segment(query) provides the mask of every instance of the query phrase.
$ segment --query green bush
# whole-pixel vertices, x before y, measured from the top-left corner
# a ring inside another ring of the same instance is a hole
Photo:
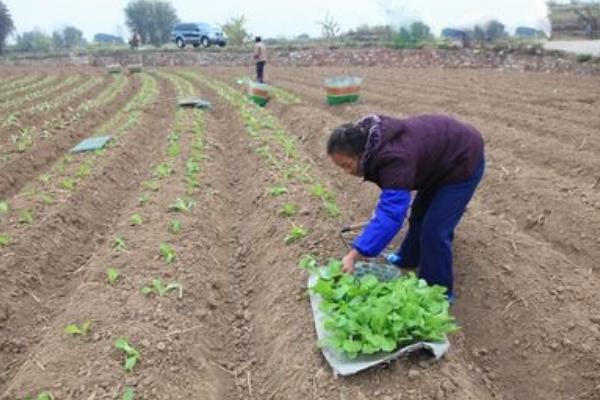
[[[590,54],[580,54],[576,56],[576,61],[580,63],[584,63],[592,60],[593,58],[594,57]]]

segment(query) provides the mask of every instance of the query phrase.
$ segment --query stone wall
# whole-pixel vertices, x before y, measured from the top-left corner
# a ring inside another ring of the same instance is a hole
[[[373,66],[416,68],[435,66],[443,68],[486,68],[531,71],[553,72],[588,75],[600,75],[600,63],[594,62],[580,63],[553,52],[540,52],[533,54],[521,51],[490,51],[465,49],[459,50],[399,50],[384,48],[354,49],[275,49],[270,52],[270,64],[282,66]],[[152,51],[122,52],[109,54],[65,55],[61,56],[0,58],[0,65],[27,66],[35,65],[52,66],[102,66],[119,63],[123,65],[141,63],[147,66],[246,66],[250,61],[249,52],[226,50],[205,50],[195,51],[191,49],[187,51]]]

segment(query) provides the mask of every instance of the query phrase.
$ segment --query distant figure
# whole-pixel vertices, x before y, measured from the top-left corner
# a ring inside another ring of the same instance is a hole
[[[254,55],[254,59],[256,63],[256,73],[257,77],[256,80],[260,83],[264,83],[264,70],[267,58],[267,50],[265,45],[262,41],[261,37],[255,37]]]
[[[131,50],[132,49],[133,50],[139,48],[139,47],[141,43],[141,36],[134,28],[133,34],[129,42]]]

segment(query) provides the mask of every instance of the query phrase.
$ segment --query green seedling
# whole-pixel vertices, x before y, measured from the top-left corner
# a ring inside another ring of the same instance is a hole
[[[0,234],[0,247],[8,247],[11,241],[11,237],[5,234]]]
[[[171,220],[169,224],[169,232],[173,234],[179,234],[182,228],[182,224],[179,220],[175,219],[173,220]]]
[[[307,271],[312,274],[317,274],[318,272],[318,266],[317,261],[313,256],[309,254],[305,254],[299,259],[298,263],[298,267]]]
[[[106,270],[107,277],[107,281],[112,285],[114,285],[118,279],[120,275],[120,270],[114,267],[111,267]]]
[[[61,182],[61,186],[65,189],[71,191],[73,191],[74,190],[77,183],[77,181],[73,178],[66,178]]]
[[[197,177],[192,175],[189,175],[185,177],[186,185],[187,185],[190,190],[191,188],[192,194],[194,190],[195,189],[199,187],[200,187],[200,183]]]
[[[126,387],[126,388],[123,395],[122,400],[134,400],[135,398],[135,392],[133,388],[131,387]]]
[[[74,336],[87,336],[91,330],[91,326],[92,322],[88,320],[84,322],[80,325],[74,324],[67,325],[64,330],[65,333]]]
[[[48,173],[40,175],[38,179],[43,183],[48,183],[50,181],[51,177]]]
[[[21,153],[26,151],[29,148],[33,146],[33,139],[30,131],[22,131],[18,137],[13,137],[13,140],[17,150],[17,152]]]
[[[51,194],[41,194],[39,198],[44,204],[50,204],[54,203],[54,199]]]
[[[301,240],[306,237],[308,233],[304,228],[297,226],[294,225],[288,234],[285,239],[285,244],[289,245],[297,242]]]
[[[282,186],[277,186],[270,188],[267,192],[267,194],[274,197],[278,197],[288,193],[288,189]]]
[[[78,167],[75,173],[75,176],[79,178],[84,178],[90,175],[91,173],[91,165],[87,164],[89,163],[85,163]]]
[[[181,139],[181,135],[175,132],[173,132],[169,135],[168,140],[170,143],[177,142]]]
[[[336,203],[329,201],[325,201],[323,204],[323,208],[328,215],[335,218],[340,216],[341,215],[341,211],[339,207]]]
[[[57,163],[55,167],[56,171],[60,174],[64,174],[68,166],[69,161],[66,159],[64,159]]]
[[[25,209],[21,211],[19,219],[19,222],[23,224],[32,224],[34,219],[32,211],[28,209]]]
[[[159,251],[161,256],[162,256],[166,263],[166,264],[170,264],[174,261],[176,257],[175,252],[171,245],[167,243],[161,243],[159,247]]]
[[[200,172],[200,164],[196,161],[192,160],[188,160],[186,163],[186,173],[189,174],[195,174]]]
[[[334,200],[334,196],[321,184],[316,184],[311,187],[310,191],[312,195],[324,201],[332,201]]]
[[[294,164],[293,166],[287,168],[283,173],[283,179],[286,181],[296,178],[304,183],[309,183],[313,180],[309,173],[311,166],[309,165]]]
[[[43,391],[34,396],[28,395],[22,400],[55,400],[54,396],[51,392],[47,391]]]
[[[291,217],[295,216],[298,212],[298,207],[296,204],[292,203],[286,203],[279,209],[278,213],[286,217]]]
[[[166,162],[163,162],[157,166],[154,172],[154,176],[158,178],[165,178],[174,173],[173,168],[171,164]]]
[[[10,208],[8,203],[5,201],[0,201],[0,215],[8,213]]]
[[[194,205],[195,207],[195,202],[192,200],[184,200],[180,198],[177,198],[169,207],[169,211],[176,212],[189,212]]]
[[[139,205],[142,206],[143,206],[149,203],[150,201],[150,194],[148,193],[143,193],[143,194],[139,196],[138,201]]]
[[[179,298],[183,297],[182,296],[182,285],[176,282],[172,282],[167,284],[163,283],[160,278],[154,278],[149,286],[142,287],[142,294],[147,296],[153,294],[162,297],[166,296],[170,292],[174,290],[179,290]]]
[[[114,236],[113,247],[113,248],[117,250],[118,251],[124,251],[126,247],[126,243],[124,238],[120,236],[116,236],[115,238]]]
[[[142,216],[138,214],[135,214],[131,216],[130,220],[130,224],[133,226],[138,226],[142,224],[143,222]]]
[[[127,340],[123,338],[118,338],[114,343],[115,348],[124,352],[126,357],[125,359],[124,366],[125,371],[132,372],[134,368],[140,359],[140,353],[132,346],[131,346]]]
[[[158,192],[160,189],[160,185],[158,182],[152,181],[144,181],[142,185],[144,188],[153,192]]]
[[[172,143],[168,146],[167,151],[167,155],[170,157],[174,158],[179,157],[181,153],[181,149],[179,144],[177,143]]]

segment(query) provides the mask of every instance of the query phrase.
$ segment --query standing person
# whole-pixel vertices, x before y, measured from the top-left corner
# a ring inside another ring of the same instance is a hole
[[[132,50],[135,49],[139,48],[139,47],[141,43],[141,35],[137,32],[136,28],[135,30],[134,28],[132,37],[129,42],[130,43],[130,47]]]
[[[261,37],[257,36],[255,39],[254,53],[253,55],[256,65],[256,73],[257,77],[256,80],[260,83],[264,83],[264,70],[267,59],[267,50],[265,45],[262,41]]]
[[[445,286],[450,300],[454,300],[452,246],[455,229],[485,172],[484,143],[480,134],[474,127],[446,116],[436,115],[426,115],[403,119],[372,115],[363,118],[356,123],[344,124],[334,130],[328,139],[327,152],[335,164],[348,173],[379,185],[382,191],[374,215],[361,234],[352,243],[352,250],[342,259],[344,272],[352,273],[359,257],[375,257],[381,253],[401,228],[411,202],[411,192],[416,189],[417,193],[412,205],[408,232],[399,250],[388,257],[388,261],[402,268],[419,268],[419,276],[429,283]]]

